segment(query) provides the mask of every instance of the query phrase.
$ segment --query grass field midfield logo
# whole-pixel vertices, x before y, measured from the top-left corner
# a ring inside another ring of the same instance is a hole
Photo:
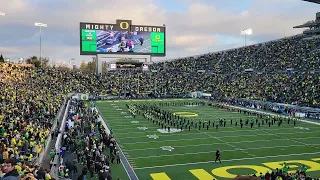
[[[113,106],[113,108],[118,108],[120,106]]]
[[[134,118],[131,116],[124,116],[124,118]]]
[[[148,138],[153,139],[158,139],[160,137],[155,134],[152,135],[146,135]]]
[[[163,149],[161,150],[170,151],[170,152],[175,149],[171,146],[163,146],[159,148]]]
[[[122,112],[119,114],[127,114],[127,112]]]
[[[234,165],[218,167],[208,172],[206,170],[202,169],[192,169],[188,171],[199,180],[204,179],[218,179],[222,178],[227,179],[231,179],[235,178],[238,174],[231,174],[232,170],[236,169],[240,169],[247,170],[249,169],[253,172],[249,174],[251,174],[255,172],[258,177],[260,173],[260,172],[265,173],[268,171],[270,172],[275,171],[277,168],[282,170],[284,162],[289,166],[289,170],[288,173],[294,173],[299,169],[305,167],[307,168],[306,173],[311,172],[320,171],[320,164],[317,162],[320,161],[320,158],[314,158],[310,160],[293,160],[281,161],[267,162],[259,164],[253,165]],[[149,175],[154,179],[152,180],[160,180],[164,179],[165,176],[167,180],[171,178],[164,172],[159,172],[161,173],[154,173]],[[165,148],[165,150],[170,149],[168,148],[172,146],[164,146],[160,148]],[[246,176],[247,173],[242,174]],[[172,148],[171,151],[173,150]]]
[[[145,127],[137,127],[137,129],[142,130],[147,130],[149,128]]]
[[[110,104],[111,106],[115,106],[117,104]]]
[[[115,109],[118,111],[122,111],[124,109]]]
[[[132,124],[139,124],[139,121],[131,121]]]

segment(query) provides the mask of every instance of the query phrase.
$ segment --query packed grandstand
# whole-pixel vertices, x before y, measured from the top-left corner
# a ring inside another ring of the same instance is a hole
[[[320,83],[320,38],[310,38],[310,34],[300,34],[268,42],[212,53],[170,60],[151,64],[148,71],[138,70],[117,70],[98,74],[78,69],[71,70],[47,66],[40,67],[34,63],[27,64],[4,62],[1,54],[0,63],[0,161],[1,166],[0,173],[1,180],[33,180],[76,179],[80,180],[93,179],[127,179],[134,167],[130,165],[126,168],[126,155],[120,149],[113,131],[107,128],[94,104],[93,100],[109,99],[145,99],[195,98],[191,92],[199,92],[211,95],[202,102],[224,103],[220,108],[225,109],[225,104],[239,108],[226,110],[241,111],[241,107],[256,109],[263,109],[266,113],[271,111],[285,115],[291,118],[299,113],[305,113],[305,118],[313,118],[312,123],[317,124],[316,119],[320,119]],[[285,162],[282,169],[274,168],[272,173],[268,171],[236,177],[235,179],[257,179],[274,180],[279,179],[292,180],[316,179],[320,177],[311,177],[305,165],[295,169],[295,173],[288,172],[289,167]],[[273,104],[287,104],[281,112],[274,108]],[[78,93],[89,96],[85,98],[71,98]],[[310,114],[303,110],[309,107],[315,111]],[[126,169],[127,175],[118,170],[120,166]],[[248,112],[244,112],[257,117],[261,114]],[[189,121],[185,128],[190,128]],[[146,112],[151,113],[149,108]]]
[[[213,94],[213,99],[217,101],[227,98],[245,98],[315,107],[319,107],[319,90],[320,70],[319,55],[320,39],[303,40],[303,34],[278,40],[217,53],[204,54],[198,57],[190,57],[167,62],[152,64],[151,69],[158,70],[154,78],[156,82],[153,98],[168,95],[174,97],[201,89],[204,92],[209,92]],[[104,92],[120,97],[125,90],[130,92],[129,98],[148,98],[144,95],[137,94],[141,91],[154,89],[154,82],[146,72],[139,71],[125,72],[115,72],[98,76],[94,74],[87,74],[80,71],[65,71],[52,68],[44,68],[27,67],[12,63],[0,63],[1,83],[0,89],[1,105],[0,113],[1,129],[1,157],[2,169],[5,174],[12,165],[16,167],[14,171],[6,174],[3,178],[21,175],[24,180],[28,177],[40,179],[50,179],[50,169],[36,166],[36,161],[40,153],[46,144],[46,138],[60,132],[50,128],[57,121],[55,117],[68,93],[75,92],[93,94]],[[89,126],[96,124],[88,118],[93,116],[81,102],[75,102],[74,111],[83,110],[85,119]],[[111,143],[113,138],[105,133],[102,142]],[[89,144],[95,141],[87,138]],[[254,70],[251,72],[244,71],[250,68]],[[141,81],[139,85],[135,83],[137,79]],[[125,83],[125,87],[118,85]],[[204,69],[206,72],[197,72]],[[64,171],[63,176],[68,173]]]

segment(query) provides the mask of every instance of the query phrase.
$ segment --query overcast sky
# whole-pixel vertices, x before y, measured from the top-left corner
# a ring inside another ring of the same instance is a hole
[[[26,58],[33,55],[39,56],[39,28],[34,26],[34,22],[40,22],[48,24],[48,28],[44,28],[42,37],[43,56],[55,61],[68,61],[73,57],[78,65],[83,60],[89,61],[91,56],[80,56],[79,39],[79,22],[115,23],[116,19],[131,19],[133,24],[144,25],[160,25],[165,24],[167,29],[167,57],[158,60],[167,59],[217,51],[243,46],[245,38],[239,34],[242,29],[253,28],[253,34],[248,38],[247,43],[252,44],[277,39],[283,37],[301,33],[303,29],[293,29],[292,27],[314,19],[316,13],[320,6],[315,4],[304,2],[300,0],[0,0],[0,12],[5,12],[6,16],[0,16],[0,53],[14,61],[21,57]]]

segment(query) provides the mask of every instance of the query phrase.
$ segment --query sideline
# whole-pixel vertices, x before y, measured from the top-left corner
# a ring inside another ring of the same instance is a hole
[[[223,162],[228,162],[239,161],[246,160],[263,159],[273,158],[282,157],[299,156],[307,155],[311,155],[320,154],[320,152],[315,152],[313,153],[308,153],[290,154],[283,155],[267,156],[255,157],[245,158],[233,159],[223,160]],[[169,167],[181,166],[192,165],[204,164],[213,163],[216,161],[208,161],[204,162],[198,162],[190,163],[178,164],[174,164],[158,166],[154,166],[138,168],[134,168],[137,170],[150,169],[158,168]]]
[[[139,179],[134,171],[132,167],[125,156],[123,152],[118,143],[117,142],[117,147],[120,151],[120,155],[121,163],[127,174],[130,180],[139,180]],[[94,107],[95,108],[91,108],[99,113],[98,121],[100,121],[104,127],[107,133],[110,134],[110,131],[104,120],[104,118],[103,118],[101,113],[98,109]]]
[[[265,112],[257,110],[255,110],[251,108],[246,108],[238,106],[235,106],[227,104],[221,104],[232,108],[235,108],[240,109],[253,112],[262,114],[274,116],[278,116],[286,118],[288,118],[288,116],[276,114],[275,113]],[[311,124],[318,125],[320,126],[320,123],[316,122],[309,121],[304,119],[298,119],[294,118],[292,119],[298,120],[302,122]]]

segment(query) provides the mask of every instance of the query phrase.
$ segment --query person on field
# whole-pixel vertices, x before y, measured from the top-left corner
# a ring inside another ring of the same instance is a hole
[[[219,161],[221,164],[220,151],[218,148],[216,152],[216,157],[215,162]]]

